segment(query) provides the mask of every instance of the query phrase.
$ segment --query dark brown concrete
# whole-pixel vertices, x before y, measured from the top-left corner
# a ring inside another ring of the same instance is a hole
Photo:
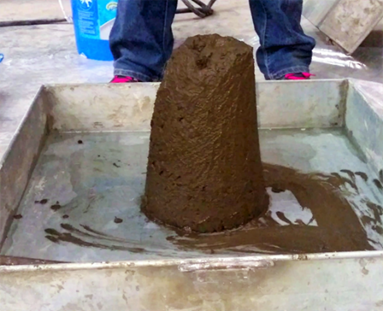
[[[216,232],[234,228],[244,224],[263,213],[269,204],[262,173],[257,127],[253,49],[244,43],[232,38],[214,35],[190,37],[173,55],[167,66],[164,79],[158,92],[153,115],[147,175],[146,188],[142,206],[143,211],[149,218],[177,228],[199,232]]]

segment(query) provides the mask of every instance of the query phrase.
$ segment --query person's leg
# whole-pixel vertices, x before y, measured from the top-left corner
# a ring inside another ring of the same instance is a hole
[[[283,79],[288,73],[296,73],[309,72],[309,68],[312,58],[312,51],[315,45],[315,40],[309,36],[305,35],[300,24],[303,4],[303,0],[249,0],[255,29],[260,39],[261,46],[257,52],[257,63],[266,79]]]
[[[164,66],[172,54],[173,44],[173,36],[171,26],[176,12],[177,4],[177,0],[119,0],[118,4],[116,20],[111,32],[110,39],[110,47],[115,60],[114,67],[114,74],[117,76],[128,76],[144,82],[157,81],[162,78]]]

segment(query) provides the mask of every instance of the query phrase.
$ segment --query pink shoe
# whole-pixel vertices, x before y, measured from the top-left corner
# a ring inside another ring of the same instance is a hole
[[[126,76],[115,76],[110,83],[124,83],[141,82],[139,80],[132,77]]]
[[[303,73],[290,73],[285,75],[285,80],[305,80],[310,79],[311,76],[315,76],[315,75],[305,72],[301,72]]]

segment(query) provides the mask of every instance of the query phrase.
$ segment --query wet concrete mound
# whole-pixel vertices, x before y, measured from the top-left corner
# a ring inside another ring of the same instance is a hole
[[[250,46],[233,38],[216,35],[190,37],[182,46],[175,51],[167,66],[164,79],[158,92],[151,125],[151,133],[145,193],[143,197],[142,210],[149,218],[173,227],[196,232],[216,232],[235,228],[244,224],[263,213],[267,209],[268,201],[262,171],[258,135],[253,50]]]

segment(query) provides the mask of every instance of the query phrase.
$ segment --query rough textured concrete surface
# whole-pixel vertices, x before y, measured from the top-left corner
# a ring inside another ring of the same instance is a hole
[[[235,228],[260,215],[268,207],[268,200],[263,179],[257,128],[257,116],[255,98],[255,84],[253,50],[250,46],[233,38],[216,35],[190,37],[173,55],[167,66],[164,79],[158,92],[153,116],[145,195],[143,199],[142,210],[149,218],[177,228],[200,232],[215,232]]]

